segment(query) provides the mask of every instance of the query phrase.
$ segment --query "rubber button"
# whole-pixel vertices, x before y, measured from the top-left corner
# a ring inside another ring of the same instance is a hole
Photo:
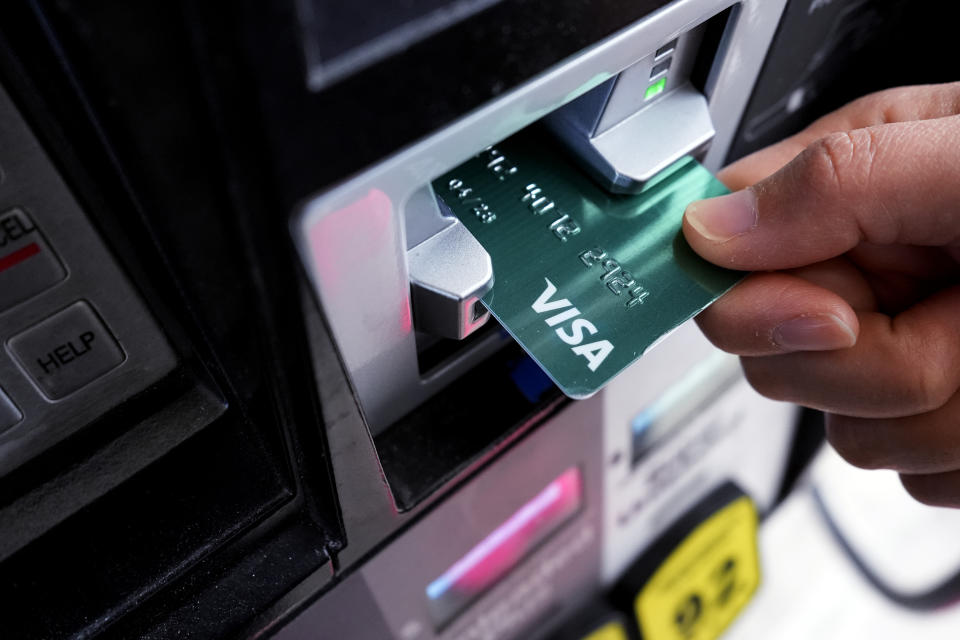
[[[66,277],[66,272],[58,257],[42,235],[34,222],[22,209],[14,208],[0,214],[0,311],[3,311],[51,287]]]
[[[48,398],[54,400],[65,397],[115,368],[125,360],[125,355],[115,339],[90,305],[84,301],[79,301],[10,339],[8,345],[15,358]]]

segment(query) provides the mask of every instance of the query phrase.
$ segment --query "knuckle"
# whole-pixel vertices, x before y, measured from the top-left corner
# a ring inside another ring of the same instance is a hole
[[[920,86],[906,86],[885,89],[868,94],[853,101],[847,106],[855,121],[882,124],[918,120],[957,112],[960,107],[960,81],[936,85]]]
[[[849,174],[853,165],[852,158],[854,151],[851,135],[847,132],[837,132],[816,140],[805,151],[808,168],[812,175],[813,183],[829,189],[842,190],[849,181]]]
[[[889,209],[877,194],[883,192],[882,167],[884,163],[882,135],[878,129],[869,127],[830,134],[812,143],[807,150],[812,184],[818,185],[821,196],[828,200],[845,199],[858,204],[867,199],[875,201],[877,206],[867,208],[854,205],[851,209],[861,240],[875,244],[889,244],[895,241],[901,231],[901,222]]]
[[[863,128],[850,131],[843,131],[830,134],[812,143],[808,149],[811,168],[818,183],[843,191],[855,190],[860,191],[869,190],[871,179],[880,151],[880,146],[876,129],[870,128]]]
[[[871,108],[876,115],[875,119],[882,123],[903,122],[960,113],[960,81],[922,87],[910,86],[885,89],[864,97],[865,106]]]
[[[947,403],[955,391],[943,369],[937,366],[919,366],[912,369],[903,388],[905,396],[905,402],[909,404],[914,413],[925,413],[939,408]]]
[[[825,426],[826,438],[841,457],[854,466],[863,469],[880,469],[886,466],[883,458],[876,449],[875,443],[870,437],[870,433],[863,429],[864,425],[858,420],[832,414],[828,414]]]

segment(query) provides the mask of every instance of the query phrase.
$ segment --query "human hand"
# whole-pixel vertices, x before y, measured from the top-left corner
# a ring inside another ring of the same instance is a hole
[[[736,193],[691,204],[684,215],[683,233],[694,250],[713,263],[735,269],[757,271],[697,317],[701,330],[720,348],[739,355],[748,380],[762,395],[827,411],[827,439],[850,462],[863,468],[889,468],[900,472],[905,489],[921,502],[960,508],[960,114],[960,83],[894,89],[864,97],[823,118],[799,134],[741,160],[721,172],[720,177]]]

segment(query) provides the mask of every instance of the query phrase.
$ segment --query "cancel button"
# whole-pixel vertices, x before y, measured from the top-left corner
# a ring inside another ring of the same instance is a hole
[[[33,379],[47,397],[54,400],[62,398],[93,381],[122,363],[125,357],[117,342],[89,304],[84,301],[79,301],[12,338],[9,342],[10,349],[19,363]]]

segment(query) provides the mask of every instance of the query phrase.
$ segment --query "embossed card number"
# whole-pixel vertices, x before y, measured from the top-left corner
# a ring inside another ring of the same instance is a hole
[[[717,268],[694,255],[679,233],[684,208],[692,200],[727,193],[726,188],[692,158],[685,158],[664,172],[664,177],[639,195],[625,196],[608,193],[580,171],[566,155],[541,133],[527,130],[485,151],[433,182],[435,192],[491,254],[496,284],[482,301],[567,395],[578,398],[590,396],[664,335],[708,305],[735,284],[744,274]]]

